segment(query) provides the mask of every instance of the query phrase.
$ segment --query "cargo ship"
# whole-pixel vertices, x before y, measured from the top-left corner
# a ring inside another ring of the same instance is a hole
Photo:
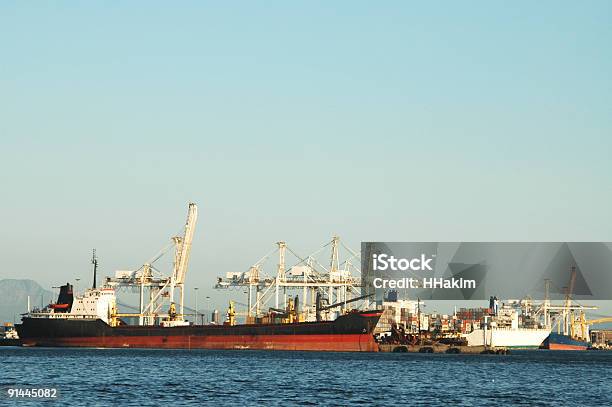
[[[550,333],[550,329],[540,328],[491,328],[486,330],[478,329],[464,336],[467,340],[468,346],[483,346],[500,347],[520,349],[538,349]]]
[[[581,339],[573,338],[568,335],[557,333],[552,332],[544,341],[542,344],[541,349],[556,350],[587,350],[590,345],[590,343]]]
[[[23,346],[64,347],[210,349],[246,349],[314,351],[378,351],[378,345],[374,342],[373,331],[383,311],[351,311],[332,321],[254,324],[195,325],[188,323],[173,324],[171,319],[164,320],[158,325],[127,325],[112,315],[115,304],[115,294],[113,289],[105,288],[87,290],[83,296],[76,297],[73,302],[72,286],[68,284],[61,287],[57,303],[52,304],[42,311],[26,314],[16,328]]]
[[[170,238],[175,250],[171,275],[163,276],[152,264],[172,247],[167,245],[156,257],[134,271],[117,271],[114,277],[107,277],[101,288],[97,288],[97,261],[95,249],[93,255],[93,285],[81,295],[75,295],[72,284],[61,285],[57,301],[42,309],[28,310],[16,328],[23,346],[126,348],[253,349],[315,351],[378,351],[378,346],[374,339],[373,332],[383,311],[375,310],[348,310],[347,304],[361,299],[347,297],[347,288],[354,282],[334,263],[325,276],[315,274],[311,268],[301,267],[300,277],[305,295],[310,288],[311,299],[316,293],[317,303],[299,310],[297,295],[294,300],[283,295],[286,307],[282,309],[279,301],[280,283],[295,284],[285,272],[284,259],[285,242],[278,242],[280,255],[277,279],[264,278],[258,274],[248,276],[249,293],[254,286],[258,291],[271,292],[272,284],[276,284],[276,305],[265,314],[261,309],[264,303],[258,302],[257,307],[249,307],[245,324],[237,324],[236,315],[231,301],[225,323],[197,325],[198,313],[192,322],[185,319],[184,304],[185,279],[197,216],[197,206],[190,202],[183,235]],[[139,312],[131,314],[122,313],[117,310],[116,289],[140,290]],[[320,297],[324,287],[329,305],[335,286],[337,303],[323,307]],[[338,237],[334,237],[333,247],[337,248]],[[131,325],[125,322],[135,319],[139,322]],[[255,316],[251,314],[252,308],[256,308]]]
[[[533,319],[533,313],[529,307],[519,301],[510,301],[500,307],[497,297],[491,297],[489,308],[491,314],[483,317],[484,321],[481,321],[483,328],[476,329],[463,336],[467,341],[468,346],[485,346],[524,349],[536,349],[540,347],[545,338],[549,336],[551,329]]]

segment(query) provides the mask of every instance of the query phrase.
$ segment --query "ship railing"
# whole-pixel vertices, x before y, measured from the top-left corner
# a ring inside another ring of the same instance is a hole
[[[80,314],[58,313],[29,313],[30,316],[50,318],[51,319],[102,319],[99,315],[84,314]]]
[[[521,327],[517,328],[505,327],[495,327],[492,329],[498,330],[517,331],[532,331],[535,329],[549,329],[547,328],[529,328]]]

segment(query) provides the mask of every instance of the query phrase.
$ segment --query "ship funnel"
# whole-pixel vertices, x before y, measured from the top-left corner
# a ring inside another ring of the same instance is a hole
[[[73,286],[69,283],[60,287],[60,290],[56,304],[51,304],[50,307],[56,312],[70,312],[73,302]]]

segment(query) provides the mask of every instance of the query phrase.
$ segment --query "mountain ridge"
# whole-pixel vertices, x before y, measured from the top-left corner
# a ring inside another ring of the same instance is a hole
[[[40,284],[33,280],[29,279],[0,279],[0,323],[7,322],[14,322],[19,323],[20,319],[20,314],[27,312],[28,295],[30,298],[31,306],[47,305],[54,300],[55,294],[52,292],[43,288]]]

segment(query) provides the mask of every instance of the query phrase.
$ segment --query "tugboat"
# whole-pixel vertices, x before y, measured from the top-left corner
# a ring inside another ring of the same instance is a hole
[[[5,323],[0,334],[0,346],[20,346],[21,342],[19,339],[17,332],[14,327],[12,323]]]

